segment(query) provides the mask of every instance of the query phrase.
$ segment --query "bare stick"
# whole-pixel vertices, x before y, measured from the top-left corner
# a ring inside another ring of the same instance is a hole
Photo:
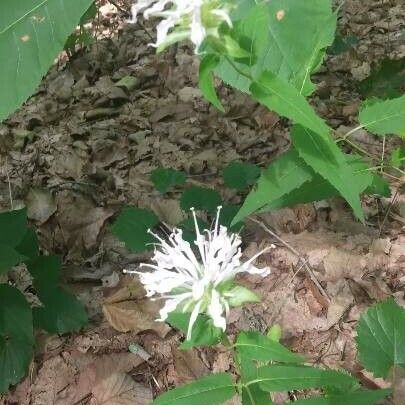
[[[327,301],[329,303],[331,299],[317,279],[313,271],[308,264],[306,259],[293,247],[291,245],[276,234],[265,225],[261,222],[256,219],[252,218],[247,218],[257,224],[264,230],[290,250],[299,260],[303,265],[309,276],[311,280],[319,290],[322,295]]]

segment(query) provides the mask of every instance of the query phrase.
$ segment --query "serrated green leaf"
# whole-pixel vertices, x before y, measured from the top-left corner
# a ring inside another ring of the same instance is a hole
[[[22,208],[24,209],[8,211],[0,213],[0,244],[7,245],[12,247],[16,247],[22,240],[26,233],[27,229],[27,218],[26,209]]]
[[[359,390],[347,393],[335,395],[327,395],[324,397],[318,397],[306,399],[302,399],[294,402],[294,405],[361,405],[375,405],[378,401],[382,399],[391,393],[392,390],[386,389],[370,391],[372,390]]]
[[[199,72],[199,86],[205,98],[211,103],[219,110],[223,112],[225,111],[217,95],[214,85],[214,80],[213,71],[218,64],[220,60],[219,56],[213,54],[209,54],[204,56],[200,63]]]
[[[12,268],[14,266],[24,261],[27,257],[22,255],[13,248],[7,245],[0,244],[0,274],[6,272]]]
[[[222,329],[215,327],[212,322],[211,318],[203,314],[199,314],[193,326],[191,337],[190,339],[183,342],[180,347],[181,349],[186,350],[193,347],[210,346],[218,344],[224,336]],[[168,315],[167,322],[185,333],[187,333],[189,323],[190,313],[173,312]]]
[[[241,41],[249,39],[252,57],[243,63],[235,62],[237,69],[257,79],[265,69],[271,71],[295,86],[301,94],[308,95],[316,88],[310,81],[310,75],[323,59],[325,49],[333,42],[336,23],[336,15],[332,13],[331,0],[308,0],[298,2],[294,0],[272,0],[272,1],[259,4],[253,1],[249,2],[245,1],[235,11],[232,17],[234,21],[234,33]],[[235,70],[224,57],[215,71],[222,80],[241,91],[249,92],[250,82],[249,78]]]
[[[232,398],[236,393],[235,387],[230,374],[224,373],[217,373],[199,379],[190,384],[173,389],[155,399],[153,402],[154,405],[188,405],[192,404],[205,405],[210,405],[219,404]]]
[[[4,284],[0,284],[0,385],[0,393],[6,392],[10,385],[17,384],[24,376],[32,359],[34,340],[32,322],[32,314],[30,306],[21,292],[14,287]]]
[[[296,123],[301,125],[324,137],[328,136],[330,129],[325,123],[315,112],[303,95],[300,94],[295,87],[273,73],[266,70],[251,86],[250,89],[253,97],[262,104],[271,110],[276,112],[281,115],[290,119]],[[329,158],[334,159],[333,154],[329,154]]]
[[[181,196],[180,205],[183,210],[188,211],[192,208],[195,208],[195,210],[204,210],[212,214],[216,213],[217,207],[221,205],[221,198],[218,192],[212,189],[205,188],[194,186],[185,190]]]
[[[55,287],[51,289],[44,289],[39,292],[39,297],[43,306],[33,308],[34,325],[47,331],[48,332],[62,334],[79,330],[89,321],[85,310],[82,304],[78,301],[76,297],[61,287]]]
[[[241,332],[239,335],[235,346],[242,357],[254,360],[265,361],[273,361],[287,363],[300,363],[304,362],[304,359],[289,350],[279,343],[255,332]]]
[[[361,362],[367,370],[371,371],[377,377],[387,377],[390,370],[394,365],[405,367],[405,309],[400,307],[392,298],[371,306],[360,318],[357,325],[357,341],[359,356]]]
[[[377,101],[372,103],[368,102],[361,109],[359,115],[359,120],[360,124],[374,134],[379,135],[396,134],[405,137],[405,95],[394,99],[382,101]]]
[[[374,173],[371,185],[364,191],[365,193],[366,194],[382,196],[387,198],[391,196],[391,191],[390,186],[387,180],[383,177],[379,175],[375,174]]]
[[[42,291],[50,290],[54,288],[58,285],[61,267],[61,260],[60,256],[52,256],[39,256],[26,262],[27,268],[33,278],[33,284],[36,289]]]
[[[385,59],[377,66],[373,67],[372,71],[368,77],[359,83],[359,88],[362,95],[366,97],[376,97],[384,99],[399,97],[405,90],[405,57],[397,60]]]
[[[344,155],[332,139],[327,135],[324,137],[300,125],[295,125],[291,132],[291,136],[293,144],[302,159],[316,172],[324,178],[338,190],[340,194],[351,206],[357,218],[364,222],[364,216],[361,205],[358,190],[362,187],[356,183],[360,180],[353,175],[353,171],[347,163]],[[353,187],[353,181],[357,184]],[[350,183],[347,179],[351,179]]]
[[[325,370],[317,368],[302,366],[291,366],[271,365],[258,368],[258,380],[261,389],[271,392],[292,390],[296,389],[319,388],[331,386],[343,389],[347,389],[355,384],[355,380],[350,375],[332,370]]]
[[[134,207],[126,207],[121,212],[119,216],[111,228],[111,232],[123,242],[124,242],[127,247],[135,252],[140,252],[152,249],[153,245],[152,244],[156,241],[152,234],[148,234],[148,229],[151,229],[159,223],[159,218],[151,211]]]
[[[91,4],[93,0],[71,0],[67,3],[59,0],[23,1],[3,0],[0,16],[0,53],[7,56],[2,62],[2,68],[0,76],[0,87],[2,91],[2,100],[0,104],[0,122],[24,102],[33,92],[63,47],[68,36],[72,33],[82,16]]]
[[[175,170],[171,168],[165,169],[167,168],[156,168],[151,174],[151,179],[156,189],[162,193],[166,193],[172,186],[181,185],[186,182],[186,175],[179,171]]]
[[[223,172],[224,183],[226,187],[238,190],[243,190],[255,183],[260,174],[260,168],[253,164],[248,163],[236,162],[230,162],[225,168]]]
[[[254,212],[298,188],[306,182],[311,180],[313,176],[313,170],[302,160],[294,149],[290,149],[287,153],[285,153],[272,162],[268,168],[263,172],[259,179],[256,187],[249,194],[246,198],[241,208],[232,221],[233,224],[242,220]]]

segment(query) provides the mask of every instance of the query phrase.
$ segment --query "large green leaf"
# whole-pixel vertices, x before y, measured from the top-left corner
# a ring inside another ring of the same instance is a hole
[[[49,256],[39,256],[26,262],[27,268],[33,278],[34,287],[38,290],[44,291],[54,289],[58,285],[61,267],[61,258],[58,256],[51,255]]]
[[[28,258],[22,255],[13,248],[9,246],[1,244],[0,245],[0,274],[9,270],[9,269],[27,259]]]
[[[15,288],[5,284],[0,284],[0,392],[5,392],[9,387],[9,385],[16,384],[24,376],[26,372],[32,357],[34,340],[33,333],[31,308],[20,291]]]
[[[111,228],[112,233],[125,243],[128,248],[136,252],[141,252],[152,248],[152,244],[157,240],[147,231],[159,223],[159,218],[151,211],[134,207],[125,207],[122,211],[117,219]]]
[[[300,363],[305,360],[289,350],[279,343],[267,337],[255,332],[243,332],[239,334],[235,346],[242,357],[250,359],[264,361],[273,361],[287,363]]]
[[[347,389],[355,384],[355,380],[347,374],[338,372],[333,370],[325,370],[317,368],[302,366],[291,366],[271,365],[258,368],[258,376],[259,384],[262,389],[270,392],[279,391],[284,391],[297,389],[316,388],[328,387],[330,386],[342,389]]]
[[[337,189],[343,198],[349,203],[357,217],[364,222],[364,216],[359,197],[359,191],[362,186],[358,183],[360,179],[355,177],[352,170],[346,161],[344,154],[340,151],[338,147],[328,135],[324,137],[300,125],[295,125],[291,132],[291,136],[293,144],[302,159],[316,172],[328,181],[331,185]],[[356,182],[355,186],[352,182]]]
[[[243,63],[236,60],[235,64],[238,70],[257,79],[265,69],[271,71],[294,85],[301,94],[308,95],[316,88],[310,81],[310,75],[323,59],[325,48],[333,43],[336,24],[336,15],[332,13],[331,0],[308,0],[304,1],[286,0],[273,0],[259,4],[253,1],[240,2],[240,10],[236,9],[234,15],[236,35],[242,42],[249,38],[252,57]],[[227,83],[243,91],[248,92],[250,85],[250,79],[236,71],[227,59],[223,58],[215,71],[218,76]]]
[[[205,405],[210,405],[219,404],[232,398],[236,393],[235,387],[230,374],[226,373],[220,373],[207,376],[187,385],[176,388],[156,398],[153,403],[155,405],[188,405],[192,404]]]
[[[370,307],[361,317],[357,326],[357,342],[360,361],[363,365],[377,377],[387,377],[390,370],[394,365],[405,367],[405,309],[398,306],[393,299],[390,299]]]
[[[327,137],[330,130],[323,120],[317,115],[304,96],[299,93],[296,88],[270,71],[266,71],[251,85],[250,89],[254,98],[271,110],[276,112],[281,115],[290,119],[296,123],[306,127],[323,137]]]
[[[311,180],[314,172],[298,155],[294,149],[290,149],[289,151],[278,158],[262,173],[254,190],[249,193],[237,215],[233,219],[232,223],[235,224],[254,212],[296,189],[306,182]]]
[[[2,97],[0,104],[0,121],[4,119],[24,102],[34,91],[42,78],[46,73],[58,54],[62,50],[67,38],[75,28],[84,12],[88,9],[93,0],[3,0],[1,4],[0,23],[0,53],[2,57],[0,76],[0,85]]]
[[[361,405],[375,405],[378,401],[382,399],[391,393],[391,390],[387,389],[382,389],[380,390],[359,390],[342,394],[328,395],[324,397],[318,397],[306,399],[302,399],[295,402],[294,401],[294,405]]]
[[[0,244],[9,245],[7,246],[15,247],[21,242],[25,235],[27,230],[27,218],[26,209],[8,211],[0,213]],[[0,101],[0,106],[2,103]]]
[[[359,113],[359,121],[362,126],[367,128],[371,132],[378,135],[395,134],[405,137],[405,94],[404,96],[389,100],[366,103]]]
[[[59,287],[55,287],[52,289],[41,290],[38,294],[43,306],[33,308],[34,325],[51,333],[56,333],[61,334],[79,330],[86,324],[88,320],[86,312],[84,308],[74,295]]]

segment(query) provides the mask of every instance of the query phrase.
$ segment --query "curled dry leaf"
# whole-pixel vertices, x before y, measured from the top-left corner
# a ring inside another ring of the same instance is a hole
[[[154,330],[162,339],[170,331],[170,327],[163,322],[156,321],[161,304],[157,301],[152,301],[145,297],[145,293],[142,286],[138,280],[130,280],[128,284],[120,289],[110,297],[105,300],[103,307],[103,312],[107,320],[111,325],[115,329],[122,332],[127,332],[131,331],[137,333],[146,330]]]

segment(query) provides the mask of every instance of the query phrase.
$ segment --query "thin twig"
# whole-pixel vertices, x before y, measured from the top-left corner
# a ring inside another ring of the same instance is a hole
[[[14,208],[13,198],[12,191],[11,183],[7,166],[8,166],[8,161],[6,157],[5,168],[5,169],[8,185],[9,197],[11,210],[15,209]]]
[[[380,238],[385,224],[388,217],[390,213],[392,208],[394,205],[399,194],[399,188],[401,187],[398,187],[387,209],[381,225],[379,229],[379,235],[378,237]]]
[[[264,230],[281,243],[289,249],[301,262],[305,268],[311,280],[319,290],[322,295],[327,301],[329,304],[330,298],[320,283],[317,279],[313,271],[308,264],[306,259],[293,247],[291,245],[276,234],[265,225],[261,222],[253,218],[247,218],[257,224]]]

